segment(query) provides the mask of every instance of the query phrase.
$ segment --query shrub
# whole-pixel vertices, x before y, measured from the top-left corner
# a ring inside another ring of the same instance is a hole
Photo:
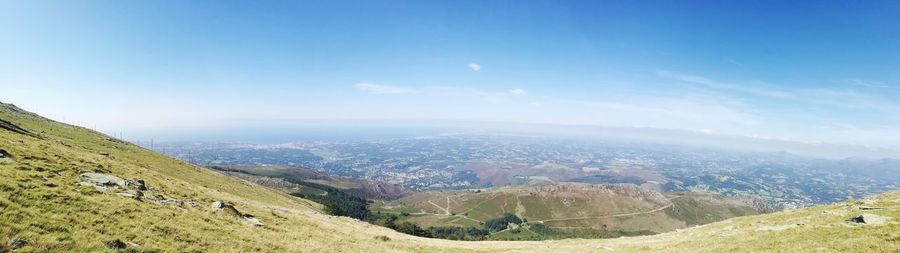
[[[504,213],[501,217],[493,219],[486,221],[484,225],[487,230],[492,231],[500,231],[507,228],[510,223],[517,224],[521,224],[522,220],[517,216],[513,214],[509,213]]]

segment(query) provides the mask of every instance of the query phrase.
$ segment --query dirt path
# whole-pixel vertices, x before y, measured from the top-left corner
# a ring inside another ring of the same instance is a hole
[[[450,201],[450,196],[446,196],[446,200],[447,204],[446,209],[445,207],[446,214],[451,215],[452,213],[450,211],[451,203],[450,205],[451,199]]]
[[[427,201],[427,202],[432,205],[433,205],[439,209],[445,211],[446,215],[450,215],[450,213],[449,209],[441,206],[434,203],[430,200]],[[449,197],[448,199],[448,204],[449,202]]]

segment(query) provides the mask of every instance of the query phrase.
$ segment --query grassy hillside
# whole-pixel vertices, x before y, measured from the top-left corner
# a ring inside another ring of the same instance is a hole
[[[584,237],[618,237],[623,234],[635,234],[660,233],[695,225],[708,223],[738,216],[757,214],[755,210],[745,204],[718,196],[692,193],[681,193],[667,196],[631,185],[601,185],[570,183],[514,186],[481,190],[467,190],[417,193],[394,201],[378,203],[372,210],[386,213],[401,214],[397,222],[413,222],[423,227],[442,226],[468,226],[479,227],[487,220],[499,217],[505,213],[512,213],[526,219],[531,223],[539,223],[558,231],[571,231],[571,236]],[[526,233],[509,236],[495,236],[499,239],[520,238],[538,238],[530,235]],[[555,233],[551,238],[561,238],[561,234]]]
[[[773,214],[742,217],[661,235],[601,240],[567,240],[532,242],[462,242],[413,237],[351,219],[328,216],[320,213],[317,205],[284,193],[187,164],[83,128],[57,123],[8,105],[0,105],[0,149],[4,150],[0,163],[0,252],[16,249],[20,252],[112,252],[121,250],[158,252],[508,252],[512,251],[545,252],[720,252],[724,251],[743,252],[773,251],[892,252],[900,251],[900,193],[894,192],[861,202],[846,203]],[[81,173],[98,172],[126,179],[139,179],[160,196],[128,197],[79,184]],[[229,203],[242,213],[255,216],[265,226],[255,226],[225,211],[215,211],[211,206],[216,200]],[[864,212],[888,217],[884,225],[849,225],[846,219]],[[881,209],[861,210],[862,205]]]

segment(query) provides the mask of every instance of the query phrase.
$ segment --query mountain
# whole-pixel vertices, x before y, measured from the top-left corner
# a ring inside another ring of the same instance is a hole
[[[900,250],[900,191],[861,200],[771,214],[740,217],[657,235],[608,239],[578,239],[526,242],[464,242],[414,237],[352,219],[321,214],[319,205],[276,190],[176,160],[85,128],[59,123],[6,104],[0,104],[0,208],[0,251],[43,252],[330,252],[658,252],[750,252],[769,251],[792,252],[895,252]],[[847,221],[862,214],[868,214],[853,221]]]

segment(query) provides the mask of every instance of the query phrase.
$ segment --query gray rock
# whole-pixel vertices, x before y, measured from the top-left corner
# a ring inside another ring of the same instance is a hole
[[[12,162],[12,157],[9,153],[2,149],[0,149],[0,163]]]
[[[125,186],[139,191],[143,191],[147,190],[144,180],[136,179],[129,179],[125,180]]]
[[[151,190],[146,191],[141,191],[142,196],[141,198],[147,202],[159,205],[175,205],[179,206],[183,205],[183,201],[178,199],[170,198],[166,196]]]
[[[245,221],[254,226],[265,226],[259,219],[254,216],[250,214],[246,214],[239,211],[232,205],[224,203],[219,201],[214,201],[211,207],[216,211],[220,211],[225,213],[230,216],[243,219]]]
[[[264,224],[257,218],[251,215],[245,214],[243,216],[244,220],[248,222],[250,224],[257,227],[262,226],[264,226]]]
[[[108,189],[120,187],[125,187],[125,180],[116,176],[107,174],[99,173],[84,173],[80,175],[80,185],[93,186],[99,190],[103,191]]]
[[[131,198],[140,199],[143,195],[143,193],[139,191],[133,190],[125,190],[127,191],[117,193],[115,194],[122,196]]]
[[[18,239],[20,240],[14,240],[10,241],[9,245],[12,250],[16,250],[21,248],[25,246],[28,242],[24,240]]]
[[[880,225],[885,223],[886,222],[886,218],[882,216],[874,214],[865,214],[849,219],[848,221],[855,224],[866,225]]]
[[[105,241],[105,246],[111,249],[115,249],[119,250],[124,249],[128,246],[125,243],[118,239],[115,240],[106,242]]]

